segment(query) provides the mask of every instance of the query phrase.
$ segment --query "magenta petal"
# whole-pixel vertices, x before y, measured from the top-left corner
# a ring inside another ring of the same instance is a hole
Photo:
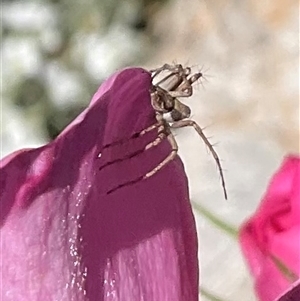
[[[295,283],[278,299],[275,301],[299,301],[300,299],[300,282],[299,280]]]
[[[300,158],[292,156],[286,158],[278,172],[274,176],[270,183],[269,187],[259,207],[254,215],[241,227],[240,238],[241,247],[255,280],[255,287],[257,294],[262,301],[272,301],[290,287],[290,280],[278,267],[274,262],[274,258],[279,260],[298,278],[300,274],[300,189]]]
[[[120,71],[105,82],[95,95],[89,107],[69,125],[56,140],[41,148],[20,151],[2,160],[0,177],[1,183],[1,292],[0,299],[13,301],[68,300],[102,301],[115,300],[125,301],[156,300],[189,301],[198,300],[198,277],[197,242],[195,224],[189,201],[187,181],[181,160],[177,158],[151,177],[120,188],[107,195],[107,191],[139,178],[152,169],[170,153],[170,144],[165,140],[157,146],[142,152],[144,146],[157,136],[156,129],[138,138],[129,138],[134,134],[157,122],[151,105],[149,91],[151,80],[150,74],[142,69],[134,68]],[[105,148],[104,146],[125,138],[124,143]],[[106,162],[116,162],[101,168]]]

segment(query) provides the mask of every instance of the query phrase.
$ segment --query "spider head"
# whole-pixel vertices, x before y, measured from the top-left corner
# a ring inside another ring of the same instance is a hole
[[[171,96],[168,91],[165,90],[160,87],[156,86],[152,86],[151,97],[151,103],[155,111],[160,114],[164,115],[164,118],[168,120],[169,122],[173,122],[181,120],[190,117],[191,111],[189,107],[181,102],[176,98]]]
[[[170,112],[174,109],[175,103],[175,98],[170,95],[167,91],[158,86],[153,85],[151,91],[151,103],[155,111],[162,114]]]

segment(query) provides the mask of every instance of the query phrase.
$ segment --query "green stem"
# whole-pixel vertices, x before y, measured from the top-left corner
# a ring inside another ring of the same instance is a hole
[[[235,239],[237,239],[238,235],[238,230],[233,226],[225,222],[218,217],[215,216],[212,212],[200,205],[192,201],[192,205],[195,211],[197,211],[197,212],[205,217],[218,228],[222,230],[227,234],[231,236]],[[270,255],[271,260],[273,261],[275,265],[286,279],[290,281],[291,282],[293,282],[298,279],[298,277],[296,273],[295,273],[288,267],[279,259],[274,256]],[[210,299],[213,301],[217,301],[221,299],[219,299]],[[204,290],[204,295],[208,292]]]
[[[202,206],[192,201],[193,202],[191,202],[194,209],[199,213],[205,217],[216,226],[227,234],[231,236],[235,239],[237,239],[238,235],[238,230],[233,226],[225,222],[216,216],[210,211]]]
[[[295,273],[288,267],[278,258],[273,255],[270,255],[270,257],[271,259],[282,274],[288,281],[292,283],[296,281],[298,278],[297,274]]]

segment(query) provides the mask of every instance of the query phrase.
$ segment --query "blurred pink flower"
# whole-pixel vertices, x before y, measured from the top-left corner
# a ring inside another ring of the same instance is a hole
[[[240,234],[240,242],[243,253],[247,261],[255,281],[255,288],[257,295],[261,301],[273,301],[289,288],[289,286],[300,276],[300,158],[295,156],[289,156],[284,161],[282,165],[271,181],[268,189],[259,207],[254,215],[241,227]]]
[[[142,136],[134,135],[156,122],[154,110],[151,105],[149,90],[152,76],[141,68],[131,68],[116,73],[102,85],[94,96],[89,107],[70,124],[56,140],[40,148],[19,151],[1,160],[0,173],[1,193],[0,206],[0,233],[1,237],[0,252],[1,287],[0,299],[4,301],[55,301],[142,301],[194,301],[198,300],[198,270],[196,229],[189,199],[187,181],[182,162],[178,157],[149,179],[140,179],[170,153],[170,144],[165,140],[146,151],[142,149],[157,137],[157,131],[153,130]]]

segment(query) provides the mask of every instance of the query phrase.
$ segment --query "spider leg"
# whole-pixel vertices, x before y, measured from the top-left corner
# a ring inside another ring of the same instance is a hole
[[[113,142],[108,144],[104,145],[102,150],[116,145],[124,143],[129,140],[131,139],[135,139],[145,134],[150,131],[154,130],[154,129],[159,127],[163,125],[163,123],[162,122],[158,122],[154,124],[143,130],[139,132],[136,132],[129,137],[124,138]],[[101,157],[101,156],[102,155],[98,156]]]
[[[156,83],[155,86],[159,86],[165,82],[165,81],[170,80],[165,89],[169,91],[172,91],[177,89],[182,83],[182,76],[179,74],[175,72],[172,72],[166,76]],[[171,79],[169,78],[173,78]]]
[[[170,128],[169,124],[164,120],[163,114],[157,113],[156,116],[158,123],[163,123],[164,134],[167,135],[167,138],[171,146],[171,151],[169,155],[161,162],[154,168],[145,175],[143,176],[143,180],[152,176],[160,170],[167,164],[173,160],[176,156],[178,152],[178,146],[176,141],[171,131],[170,132]]]
[[[172,161],[176,156],[178,151],[178,147],[175,139],[173,135],[169,130],[170,129],[163,126],[162,126],[164,131],[159,133],[157,138],[153,141],[146,145],[146,147],[140,152],[134,154],[133,156],[134,156],[149,149],[154,146],[158,145],[165,137],[167,134],[167,139],[168,139],[172,147],[172,149],[169,155],[160,163],[154,168],[143,176],[142,176],[131,181],[126,182],[119,185],[113,188],[105,193],[109,194],[121,188],[126,186],[135,184],[144,179],[146,179],[152,176],[162,169],[165,165]],[[162,117],[159,113],[156,119],[160,120]],[[130,157],[126,158],[124,159],[129,159]]]
[[[216,162],[218,167],[221,178],[221,181],[224,193],[225,198],[227,201],[227,192],[226,190],[224,176],[222,168],[219,157],[218,156],[212,145],[207,138],[200,127],[195,121],[191,120],[179,120],[181,121],[177,121],[170,125],[171,128],[179,128],[188,126],[192,126],[200,136],[204,142],[208,147]]]
[[[172,148],[170,154],[161,162],[153,169],[146,174],[143,178],[144,179],[148,178],[152,176],[159,171],[167,164],[173,160],[176,156],[178,151],[178,146],[174,137],[172,133],[170,133],[167,137]]]
[[[121,162],[132,158],[157,145],[162,142],[162,141],[166,136],[166,135],[163,131],[163,127],[160,129],[158,129],[158,134],[157,138],[149,143],[142,149],[138,150],[134,152],[124,156],[121,158],[112,160],[107,162],[100,167],[99,166],[99,171],[107,167],[108,166],[118,162]]]
[[[158,145],[166,136],[167,135],[163,132],[159,132],[158,137],[153,141],[146,145],[143,151],[145,151],[153,147]]]
[[[153,73],[152,78],[153,79],[159,74],[163,71],[167,70],[168,71],[176,73],[180,73],[179,72],[184,69],[183,68],[181,64],[169,65],[171,64],[165,64],[161,67],[156,69],[150,70],[150,73]]]
[[[186,90],[178,90],[172,91],[168,91],[169,95],[174,98],[183,97],[188,97],[192,96],[193,93],[193,89],[191,85],[186,85],[188,86],[184,89]]]
[[[190,76],[191,72],[191,67],[182,68],[184,67],[180,64],[172,65],[166,64],[161,67],[150,71],[152,73],[152,80],[159,74],[163,71],[169,71],[170,73],[155,84],[158,88],[162,84],[169,80],[168,87],[165,88],[168,92],[173,98],[180,97],[187,97],[191,96],[193,92],[192,85],[195,81],[196,82],[202,75],[201,71]]]
[[[150,131],[152,131],[152,130],[161,126],[162,126],[162,121],[161,123],[160,121],[152,125],[138,133],[135,135],[141,136],[145,134]]]
[[[180,97],[188,97],[192,96],[193,92],[193,86],[191,86],[203,76],[201,72],[191,75],[188,79],[186,75],[181,75],[181,83],[173,90],[169,90],[168,92],[171,96],[175,98]]]

